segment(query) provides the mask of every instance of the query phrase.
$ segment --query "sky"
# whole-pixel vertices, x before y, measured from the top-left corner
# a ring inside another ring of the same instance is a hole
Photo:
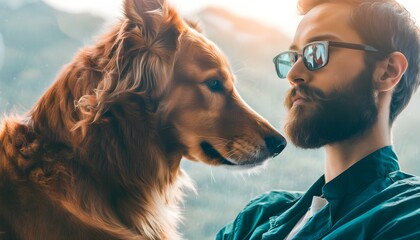
[[[250,17],[280,29],[292,37],[297,26],[300,20],[296,10],[296,4],[297,0],[245,0],[168,0],[182,15],[187,16],[209,5],[215,5],[223,7],[239,15]],[[45,2],[61,10],[72,12],[87,12],[107,18],[111,20],[121,16],[122,8],[122,0],[42,0]],[[417,21],[420,26],[420,0],[397,0],[406,7]]]

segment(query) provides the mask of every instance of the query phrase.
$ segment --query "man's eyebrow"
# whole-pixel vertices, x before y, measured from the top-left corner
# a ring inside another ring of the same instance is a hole
[[[324,35],[320,35],[309,38],[307,43],[313,42],[316,41],[341,41],[340,38],[334,35],[330,34],[326,34]]]
[[[310,38],[306,41],[305,45],[311,43],[311,42],[320,41],[341,41],[340,38],[334,35],[330,34],[326,34],[322,35],[318,35]],[[292,44],[289,48],[289,50],[291,50],[298,51],[299,49],[296,44]]]
[[[293,50],[297,51],[298,49],[296,45],[294,44],[292,44],[289,48],[289,50]]]

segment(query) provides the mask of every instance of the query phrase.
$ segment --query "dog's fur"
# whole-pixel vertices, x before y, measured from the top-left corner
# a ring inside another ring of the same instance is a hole
[[[64,68],[54,83],[25,117],[6,117],[0,128],[0,239],[180,239],[176,226],[179,216],[177,205],[182,197],[181,188],[191,183],[180,168],[181,157],[216,165],[223,164],[245,166],[257,165],[284,148],[284,139],[261,117],[249,108],[241,99],[234,88],[233,76],[226,60],[216,46],[203,37],[192,25],[185,23],[165,1],[126,0],[124,4],[125,18],[107,34],[100,38],[95,46],[82,49],[71,63]]]

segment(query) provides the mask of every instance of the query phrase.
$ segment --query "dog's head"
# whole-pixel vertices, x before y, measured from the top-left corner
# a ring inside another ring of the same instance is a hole
[[[113,44],[108,53],[118,64],[106,64],[105,71],[110,65],[109,76],[100,82],[97,89],[94,103],[100,105],[89,121],[96,121],[113,108],[105,105],[116,101],[109,99],[130,95],[130,100],[140,96],[150,115],[156,117],[157,127],[163,137],[168,149],[180,153],[188,159],[200,161],[213,165],[230,165],[253,166],[261,164],[264,160],[280,153],[286,145],[284,138],[264,119],[255,112],[241,99],[234,86],[235,79],[227,60],[218,48],[191,25],[180,18],[176,11],[163,0],[126,0],[124,4],[125,18],[120,26],[111,37]],[[77,104],[88,113],[92,100],[83,96]],[[135,116],[135,110],[129,110],[125,115]],[[127,108],[128,104],[122,106]]]
[[[248,106],[240,97],[235,87],[235,77],[232,72],[226,58],[216,46],[192,27],[188,26],[179,39],[179,47],[174,60],[174,70],[173,77],[161,102],[159,109],[162,113],[163,119],[169,124],[174,126],[182,144],[186,147],[184,155],[188,159],[201,161],[214,165],[230,165],[253,166],[261,164],[264,160],[281,152],[285,146],[285,140],[271,125]]]

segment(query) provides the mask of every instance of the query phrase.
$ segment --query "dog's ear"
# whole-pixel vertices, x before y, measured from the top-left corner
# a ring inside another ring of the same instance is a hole
[[[158,29],[157,25],[163,20],[158,16],[163,14],[164,8],[167,8],[167,3],[163,0],[125,0],[124,5],[124,10],[125,16],[139,27],[146,36],[150,33],[152,33]]]
[[[166,0],[125,0],[124,5],[125,16],[129,19],[130,22],[135,24],[139,29],[145,45],[141,51],[144,52],[147,59],[142,59],[144,64],[142,71],[144,73],[142,77],[142,89],[149,92],[154,97],[159,97],[164,90],[172,75],[174,55],[178,44],[178,39],[184,27],[184,23],[175,10],[167,4]]]

